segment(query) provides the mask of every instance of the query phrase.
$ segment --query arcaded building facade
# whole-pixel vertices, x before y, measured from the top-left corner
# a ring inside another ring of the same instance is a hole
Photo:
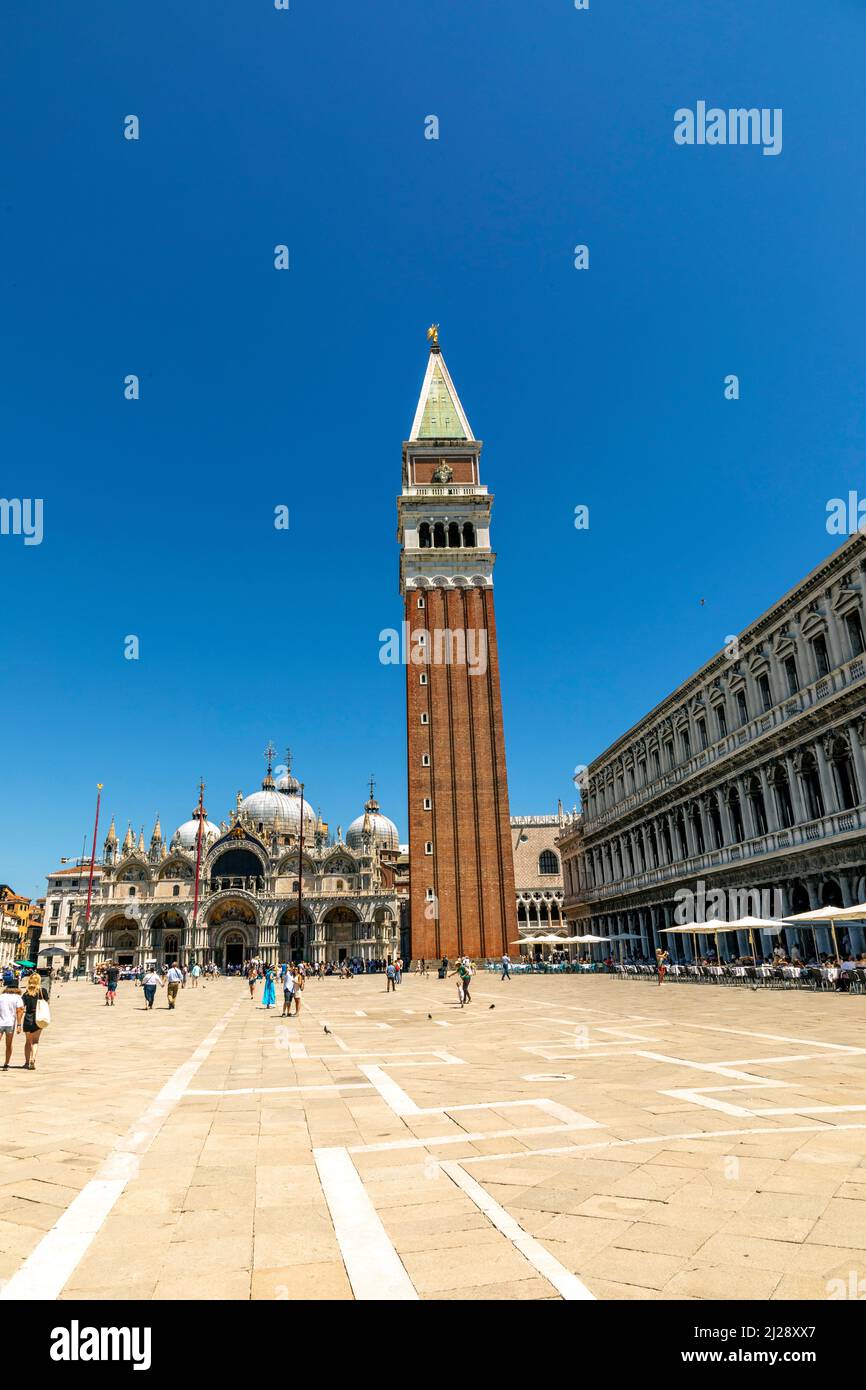
[[[786,916],[829,904],[846,906],[866,900],[866,660],[864,656],[864,588],[866,536],[854,535],[590,765],[583,778],[582,814],[573,817],[560,836],[567,915],[581,928],[609,937],[636,935],[626,946],[650,958],[659,944],[687,960],[692,939],[662,934],[689,910],[683,889],[694,893],[696,907],[720,890],[729,906],[726,915]],[[832,948],[829,930],[790,927],[785,938],[807,950]],[[852,926],[844,931],[853,952],[865,945],[862,927]],[[735,946],[745,954],[750,946],[742,933]],[[711,939],[698,936],[699,950]]]

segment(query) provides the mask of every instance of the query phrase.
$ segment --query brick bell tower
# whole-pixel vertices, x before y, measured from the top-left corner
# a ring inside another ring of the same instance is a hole
[[[516,904],[492,577],[495,557],[490,545],[490,517],[493,499],[479,479],[480,441],[475,439],[443,358],[436,325],[429,330],[430,354],[409,441],[403,443],[402,492],[398,502],[398,539],[401,545],[400,586],[404,601],[403,640],[407,679],[408,814],[410,853],[410,912],[412,957],[434,960],[444,955],[499,956],[516,938]]]

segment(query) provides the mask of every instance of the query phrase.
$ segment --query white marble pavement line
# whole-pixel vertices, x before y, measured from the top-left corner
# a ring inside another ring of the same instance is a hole
[[[595,1301],[595,1297],[579,1278],[564,1267],[540,1242],[523,1230],[519,1223],[496,1202],[475,1179],[465,1172],[458,1161],[439,1162],[441,1168],[503,1235],[510,1240],[516,1250],[568,1301]]]
[[[443,1144],[538,1133],[538,1126],[521,1130],[473,1133],[404,1140],[381,1144],[353,1145],[349,1149],[313,1151],[353,1289],[356,1285],[348,1259],[358,1245],[359,1280],[369,1279],[365,1264],[366,1241],[373,1238],[375,1263],[385,1259],[384,1240],[397,1260],[397,1255],[384,1230],[367,1235],[370,1213],[380,1228],[381,1224],[349,1155],[416,1147],[427,1149]],[[511,1241],[515,1248],[566,1300],[594,1300],[589,1290],[516,1222],[457,1162],[439,1162],[441,1166],[499,1231]],[[362,1066],[358,1069],[369,1079],[395,1115],[404,1117],[533,1105],[564,1123],[541,1127],[545,1132],[561,1132],[578,1128],[601,1128],[597,1123],[548,1098],[510,1102],[485,1102],[463,1105],[421,1108],[389,1077],[382,1066]],[[361,1285],[372,1290],[356,1297],[384,1298],[402,1295],[376,1291],[377,1277]],[[321,1153],[334,1155],[334,1172],[323,1172],[318,1159]],[[370,1210],[357,1211],[359,1191]],[[327,1175],[337,1196],[333,1204],[326,1183]],[[338,1212],[344,1227],[338,1225]]]
[[[599,1152],[609,1148],[619,1148],[634,1145],[657,1145],[661,1147],[676,1142],[708,1139],[746,1137],[763,1134],[785,1134],[804,1133],[831,1134],[837,1131],[866,1131],[866,1124],[857,1123],[837,1125],[823,1123],[786,1126],[732,1128],[715,1131],[707,1130],[654,1135],[620,1140],[605,1140],[583,1145],[569,1144],[518,1153],[512,1150],[496,1154],[463,1156],[459,1161],[459,1165],[489,1163],[499,1163],[516,1159],[527,1160],[534,1158],[563,1155],[574,1156],[586,1152]]]
[[[190,1081],[207,1060],[243,1001],[235,1002],[188,1059],[178,1067],[138,1120],[115,1145],[100,1167],[95,1178],[89,1181],[0,1291],[0,1301],[57,1299],[111,1212],[127,1184],[139,1172],[139,1157],[147,1151],[167,1118],[187,1090]]]
[[[327,1202],[346,1269],[356,1299],[365,1301],[418,1300],[419,1296],[380,1219],[347,1150],[342,1147],[314,1148],[313,1153],[320,1182]]]

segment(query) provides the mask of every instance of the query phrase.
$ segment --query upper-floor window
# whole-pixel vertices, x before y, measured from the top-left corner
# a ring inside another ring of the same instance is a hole
[[[704,750],[708,747],[708,740],[706,723],[704,719],[699,719],[697,722],[697,730],[701,749]]]
[[[724,705],[719,704],[716,708],[716,719],[720,738],[726,737],[728,732],[727,725],[726,713]]]
[[[52,918],[56,918],[59,916],[60,908],[60,902],[56,900],[52,903]]]
[[[660,776],[660,759],[658,751],[654,750],[652,755],[653,759],[653,765],[654,773],[656,777]]]
[[[666,742],[665,747],[667,766],[669,770],[672,770],[674,766],[674,749],[673,740]]]
[[[789,694],[793,696],[799,691],[799,679],[796,662],[794,656],[789,656],[785,659],[784,666]]]
[[[765,712],[771,709],[773,702],[768,675],[762,672],[758,678],[758,687],[762,703],[762,707]]]
[[[851,651],[851,655],[856,657],[864,652],[864,639],[862,625],[859,611],[855,609],[846,613],[845,620]]]
[[[172,896],[177,897],[180,893],[180,889],[179,885],[175,884],[172,890]]]
[[[749,719],[748,707],[744,690],[741,689],[736,692],[736,700],[739,719],[741,725],[745,724]]]
[[[812,641],[813,652],[815,657],[817,672],[819,678],[829,675],[830,667],[829,657],[826,640],[823,634],[818,634]]]
[[[419,544],[420,548],[429,548],[431,545],[431,528],[429,522],[422,522],[419,527]]]
[[[539,858],[539,874],[556,874],[559,870],[559,861],[557,855],[549,849],[545,849],[541,854]]]
[[[690,738],[688,730],[684,728],[681,733],[684,756],[687,761],[691,756],[691,749]]]

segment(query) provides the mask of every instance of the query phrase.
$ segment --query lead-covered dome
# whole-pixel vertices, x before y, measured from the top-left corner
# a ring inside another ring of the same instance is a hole
[[[238,806],[238,815],[260,833],[273,833],[299,836],[303,814],[304,835],[314,835],[317,823],[317,816],[309,802],[305,799],[301,810],[300,784],[292,777],[290,767],[280,781],[286,784],[284,789],[279,789],[273,778],[270,757],[272,749],[269,744],[267,772],[260,790],[241,799]]]
[[[363,847],[365,835],[371,835],[374,843],[383,848],[396,850],[399,846],[399,834],[396,825],[380,811],[379,805],[373,794],[373,782],[371,778],[369,799],[365,804],[364,813],[353,821],[349,827],[346,836],[346,846],[357,850]]]
[[[199,824],[200,820],[198,807],[195,807],[192,818],[178,827],[173,836],[171,842],[171,849],[195,850],[198,844]],[[219,826],[208,820],[206,811],[203,811],[201,821],[203,846],[219,837],[221,833]]]

